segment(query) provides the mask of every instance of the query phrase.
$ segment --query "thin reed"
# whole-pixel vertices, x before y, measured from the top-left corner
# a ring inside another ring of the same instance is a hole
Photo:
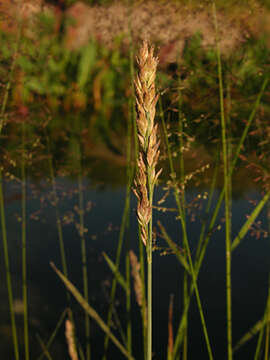
[[[116,253],[116,257],[115,266],[116,270],[115,275],[112,282],[110,297],[109,309],[107,317],[107,324],[110,328],[112,321],[113,309],[115,298],[117,286],[117,280],[116,273],[119,268],[122,251],[125,233],[128,226],[129,219],[130,203],[130,195],[131,181],[133,174],[133,170],[130,166],[131,158],[131,153],[130,149],[131,143],[130,136],[131,138],[131,128],[129,123],[129,128],[128,130],[129,134],[128,138],[129,138],[127,146],[127,160],[128,164],[127,173],[127,181],[125,201],[123,213],[120,228]],[[104,342],[104,352],[103,359],[106,359],[109,342],[109,336],[106,334]],[[131,354],[131,334],[130,323],[127,328],[127,335],[129,347],[128,349]],[[127,294],[127,311],[130,312],[130,303],[129,294]],[[127,272],[127,283],[129,283],[129,277]]]
[[[1,220],[2,236],[4,255],[4,261],[5,267],[7,288],[8,292],[9,312],[10,312],[11,328],[15,360],[19,360],[19,348],[15,316],[13,295],[11,274],[10,269],[10,265],[8,245],[6,224],[5,205],[4,201],[3,180],[3,169],[0,165],[0,212]],[[14,75],[17,57],[18,55],[22,32],[22,27],[21,14],[18,10],[18,28],[16,36],[15,49],[12,60],[11,66],[9,70],[9,78],[4,90],[0,113],[0,137],[2,134],[4,125],[5,125],[6,112],[12,83]],[[25,333],[25,339],[29,338],[28,337],[26,316],[24,314]],[[24,310],[26,309],[25,302],[26,298],[25,293],[26,282],[23,286],[24,300]],[[22,4],[22,1],[17,4],[19,11]],[[27,342],[26,344],[25,352],[28,354]],[[25,267],[23,271],[25,275]]]
[[[183,260],[182,257],[180,261],[186,268],[186,259],[187,259],[188,268],[191,275],[192,281],[190,292],[189,296],[186,295],[184,299],[185,304],[183,312],[182,318],[178,327],[177,333],[174,345],[174,357],[178,354],[180,346],[185,336],[185,330],[187,326],[187,318],[191,297],[194,289],[202,325],[207,348],[209,359],[213,359],[212,349],[211,347],[202,306],[198,288],[197,283],[197,275],[192,260],[190,247],[189,245],[185,219],[183,211],[184,211],[183,206],[180,199],[178,186],[177,184],[176,173],[174,167],[171,150],[168,138],[168,135],[166,127],[162,104],[160,101],[160,109],[162,124],[166,145],[169,162],[172,185],[178,213],[181,223],[182,232],[183,236],[183,241],[184,247],[186,251],[187,256]],[[159,220],[158,224],[161,230],[164,233],[162,225]]]
[[[23,119],[22,124],[22,149],[21,172],[21,184],[22,198],[21,205],[22,211],[21,209],[22,227],[22,283],[23,289],[22,293],[24,312],[24,338],[25,356],[25,360],[29,360],[30,356],[29,351],[29,341],[28,308],[28,304],[27,281],[27,259],[26,236],[26,166],[25,161],[26,163],[26,155],[25,142],[26,128],[25,119]]]
[[[228,360],[232,360],[232,316],[231,273],[231,214],[230,203],[231,205],[230,196],[230,186],[231,178],[228,166],[229,159],[228,158],[228,151],[227,132],[224,108],[223,80],[222,73],[222,68],[220,51],[219,42],[219,35],[216,12],[215,2],[213,0],[213,13],[216,35],[217,56],[218,66],[219,91],[220,99],[221,127],[222,133],[223,167],[224,176],[225,218],[226,240],[226,287],[227,309],[227,350]]]
[[[63,230],[59,206],[59,197],[57,191],[57,187],[55,174],[55,170],[53,161],[51,148],[50,144],[50,140],[47,132],[45,127],[45,133],[47,146],[48,162],[49,167],[50,181],[52,186],[53,200],[55,205],[55,209],[56,221],[58,237],[60,253],[61,260],[62,270],[65,276],[68,277],[68,270],[66,257],[66,253],[63,234]],[[67,298],[69,302],[70,296],[70,295],[68,291],[67,292]]]
[[[85,230],[84,212],[85,214],[84,205],[84,198],[82,166],[82,156],[81,143],[76,139],[76,143],[75,145],[77,150],[76,153],[78,164],[78,175],[77,179],[78,187],[78,205],[79,223],[78,227],[80,240],[81,240],[81,253],[82,269],[83,289],[83,293],[85,298],[88,303],[89,301],[88,276],[87,261],[87,255],[85,234],[86,228]],[[90,360],[91,356],[90,331],[90,319],[86,311],[85,312],[84,322],[85,326],[86,350],[86,360]]]

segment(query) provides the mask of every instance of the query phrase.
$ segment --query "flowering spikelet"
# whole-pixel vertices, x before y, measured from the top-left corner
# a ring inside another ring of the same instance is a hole
[[[135,253],[131,250],[130,249],[129,254],[131,267],[131,271],[134,282],[134,288],[137,302],[140,307],[142,306],[143,299],[143,295],[142,284],[140,273],[140,264]]]
[[[153,55],[154,50],[153,47],[149,47],[147,41],[144,41],[139,53],[137,60],[139,71],[135,80],[136,104],[137,117],[136,121],[140,150],[138,160],[138,170],[135,182],[135,187],[134,192],[138,199],[137,213],[138,221],[141,226],[141,236],[145,246],[148,238],[148,224],[152,216],[152,201],[153,189],[161,170],[157,174],[155,170],[159,155],[159,142],[157,139],[157,125],[154,124],[155,113],[155,109],[158,98],[156,94],[155,87],[156,70],[158,61]]]
[[[73,327],[72,323],[68,318],[65,323],[65,334],[68,346],[68,349],[71,360],[78,360],[78,357],[75,343]]]

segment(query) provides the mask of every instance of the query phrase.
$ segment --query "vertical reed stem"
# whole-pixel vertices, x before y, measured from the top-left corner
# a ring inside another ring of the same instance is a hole
[[[53,162],[52,155],[50,147],[50,140],[46,131],[47,149],[48,155],[49,169],[51,181],[52,189],[55,205],[56,221],[58,236],[60,252],[61,260],[62,270],[65,276],[68,278],[68,273],[64,242],[62,224],[59,209],[59,198],[57,194],[57,189],[55,175],[54,167]],[[70,299],[70,294],[67,290],[67,296],[68,302]]]
[[[268,296],[266,310],[266,331],[265,350],[265,359],[269,360],[269,351],[270,333],[270,277],[269,275],[268,290]],[[267,214],[268,230],[268,234],[270,234],[270,201],[268,201],[267,204]]]
[[[129,196],[130,196],[128,192],[126,192],[125,203],[121,222],[119,235],[117,248],[116,253],[116,258],[115,263],[116,269],[118,269],[120,264],[120,260],[122,251],[125,229],[127,224],[129,212]],[[107,319],[107,324],[109,328],[111,326],[113,307],[115,296],[117,284],[117,280],[116,275],[113,279],[111,290],[110,299],[109,309]],[[104,342],[104,354],[102,359],[105,360],[107,356],[107,352],[109,341],[109,336],[106,334]]]
[[[225,219],[226,241],[226,287],[227,309],[227,344],[228,360],[232,360],[232,330],[231,287],[231,226],[230,203],[229,193],[230,183],[230,173],[228,169],[228,161],[226,128],[226,124],[224,111],[223,90],[222,68],[220,50],[219,45],[218,32],[218,28],[216,12],[215,2],[213,2],[213,14],[215,26],[216,36],[217,55],[218,67],[219,91],[220,100],[221,122],[222,139],[223,157],[224,171],[225,211]]]
[[[83,280],[83,286],[85,301],[89,302],[88,282],[87,265],[86,245],[84,231],[85,230],[84,223],[84,201],[82,181],[82,171],[81,158],[80,143],[79,146],[79,172],[78,179],[79,201],[79,224],[81,243],[82,270]],[[85,311],[85,325],[86,347],[86,360],[90,360],[91,356],[90,339],[90,320],[89,315]]]
[[[131,160],[131,152],[132,142],[131,144],[132,136],[132,132],[133,110],[133,102],[132,97],[129,101],[129,114],[128,118],[127,141],[127,183],[126,188],[127,210],[128,214],[126,224],[127,231],[129,229],[129,225],[130,215],[129,217],[130,209],[130,194],[134,172],[134,167]],[[127,325],[127,348],[130,354],[132,354],[132,334],[131,329],[132,331],[131,324],[131,293],[130,291],[126,295],[126,300],[127,320],[128,318]],[[126,258],[126,280],[129,291],[130,290],[130,262],[129,256],[130,244],[129,234],[127,234]]]
[[[147,360],[151,360],[152,358],[152,217],[149,224],[149,229],[147,247],[147,281],[148,279],[147,288]],[[150,202],[150,207],[152,204],[152,202]]]
[[[19,350],[17,334],[14,309],[13,304],[13,296],[11,278],[10,267],[9,262],[8,245],[6,228],[5,211],[4,204],[3,187],[2,168],[0,168],[0,197],[1,219],[2,235],[4,254],[5,268],[8,293],[9,308],[10,312],[11,323],[13,343],[15,359],[19,360]]]
[[[173,179],[173,183],[174,195],[182,227],[183,239],[183,243],[187,253],[187,258],[190,269],[192,280],[192,284],[190,294],[194,289],[201,320],[202,326],[205,338],[209,359],[213,360],[213,356],[209,338],[205,320],[204,316],[197,283],[197,275],[193,263],[187,234],[185,218],[184,219],[183,211],[178,192],[178,187],[175,181],[175,174],[171,151],[166,127],[165,123],[164,114],[161,101],[160,102],[160,106],[162,125],[165,137],[169,160],[170,170]],[[187,320],[186,319],[189,307],[190,297],[186,299],[186,304],[184,305],[184,309],[182,319],[179,327],[177,336],[174,348],[174,357],[177,349],[181,332],[184,330],[187,324]]]
[[[27,284],[27,274],[26,239],[26,183],[25,160],[25,154],[26,156],[25,147],[25,121],[23,118],[22,127],[22,151],[21,174],[22,196],[22,203],[21,201],[22,209],[22,272],[23,294],[24,320],[24,336],[25,356],[25,360],[29,360],[29,345],[28,322],[28,307]]]
[[[140,270],[140,274],[142,286],[142,305],[141,309],[142,325],[143,343],[144,355],[144,359],[146,359],[147,351],[147,326],[146,322],[147,316],[147,303],[146,298],[145,277],[145,263],[144,252],[143,243],[141,240],[141,233],[140,224],[139,227],[139,235],[140,233],[139,250]]]
[[[4,200],[3,189],[3,181],[2,168],[0,165],[0,204],[2,235],[3,244],[4,252],[4,257],[8,295],[9,307],[11,322],[13,345],[15,360],[19,360],[19,347],[18,342],[17,333],[13,303],[13,297],[11,277],[9,261],[8,246],[6,227],[5,212]],[[16,60],[19,50],[20,43],[22,31],[22,25],[21,12],[19,11],[18,24],[18,30],[16,36],[15,48],[11,65],[10,69],[8,82],[5,88],[2,102],[0,112],[0,136],[2,133],[4,123],[9,94],[12,82],[16,64]],[[20,8],[23,2],[21,0],[18,4],[18,8],[20,11]]]
[[[183,124],[183,117],[181,109],[182,109],[182,102],[181,83],[180,74],[178,74],[178,94],[179,98],[178,103],[178,120],[179,142],[179,149],[180,171],[180,180],[181,184],[184,185],[184,177],[185,171],[183,151],[184,147],[184,142],[183,133],[184,129]],[[183,287],[183,299],[184,309],[187,305],[188,299],[188,273],[184,270]],[[187,360],[188,348],[188,320],[186,323],[184,339],[183,348],[183,360]],[[182,189],[181,196],[182,212],[184,219],[186,218],[185,209],[185,187],[183,186]],[[186,250],[185,245],[184,246],[184,250]]]

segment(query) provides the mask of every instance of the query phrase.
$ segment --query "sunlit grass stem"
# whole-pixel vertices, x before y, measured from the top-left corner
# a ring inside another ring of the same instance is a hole
[[[127,233],[126,246],[126,279],[127,285],[129,290],[126,295],[126,300],[127,322],[127,335],[126,333],[127,341],[127,348],[130,354],[132,354],[132,334],[131,311],[131,292],[130,265],[129,251],[130,249],[130,236],[129,232],[130,220],[130,216],[127,217],[126,226]],[[133,97],[129,101],[129,114],[128,118],[127,141],[127,176],[126,195],[127,201],[128,215],[130,215],[130,201],[131,189],[134,173],[135,168],[132,162],[131,154],[132,144],[132,124],[134,115],[133,114]]]
[[[144,248],[143,243],[141,239],[141,235],[140,224],[139,227],[139,250],[140,270],[140,274],[142,286],[142,297],[141,316],[143,344],[144,359],[146,359],[147,353],[147,301],[146,297],[145,276],[145,271],[144,252]]]

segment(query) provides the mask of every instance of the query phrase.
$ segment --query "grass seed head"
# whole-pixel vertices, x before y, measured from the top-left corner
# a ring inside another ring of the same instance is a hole
[[[134,282],[134,289],[136,297],[136,300],[139,306],[141,307],[143,302],[143,287],[141,278],[140,273],[140,264],[135,253],[131,250],[130,249],[129,253],[131,268],[131,272]]]
[[[67,319],[65,323],[65,334],[68,346],[68,350],[69,354],[71,360],[79,360],[76,348],[74,335],[74,331],[72,322],[68,319]]]
[[[137,115],[136,124],[137,122],[137,130],[140,147],[139,157],[137,161],[138,167],[134,192],[138,199],[137,214],[138,221],[141,226],[141,237],[146,246],[148,235],[148,225],[152,216],[152,191],[149,189],[153,189],[160,172],[156,173],[155,168],[157,164],[159,156],[159,142],[157,138],[158,127],[154,123],[155,113],[155,109],[158,98],[156,94],[155,85],[156,72],[158,61],[154,56],[154,48],[149,46],[146,40],[144,41],[137,57],[138,69],[139,67],[138,75],[135,80],[136,107]]]

